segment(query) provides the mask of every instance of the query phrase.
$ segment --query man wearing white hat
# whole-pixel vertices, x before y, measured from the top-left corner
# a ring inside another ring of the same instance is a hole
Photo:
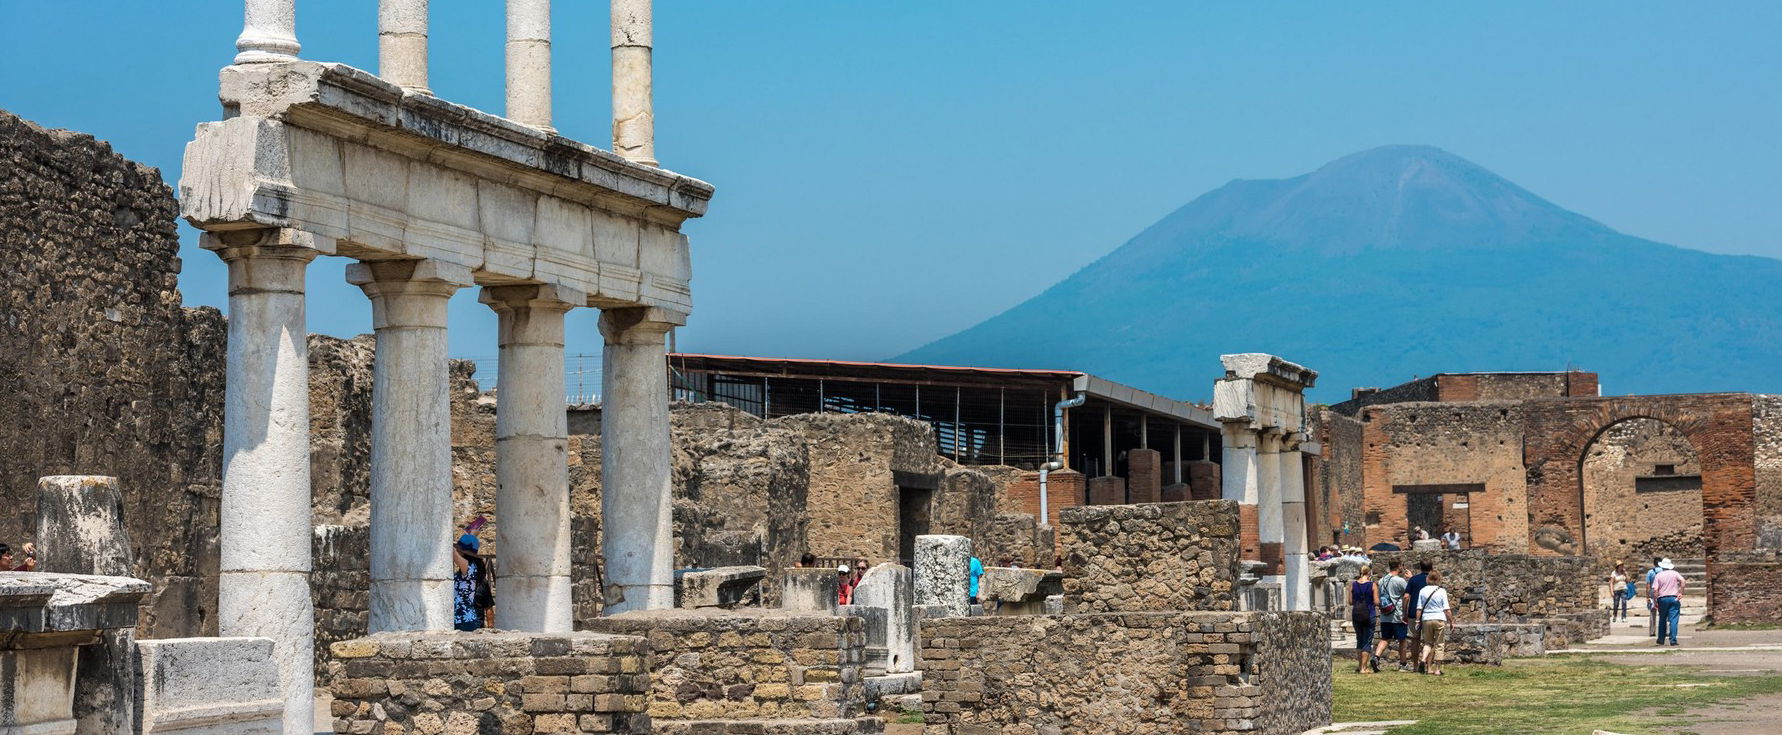
[[[1657,645],[1665,645],[1668,630],[1669,645],[1678,646],[1678,630],[1680,618],[1680,598],[1686,583],[1682,575],[1675,571],[1673,562],[1666,557],[1658,562],[1658,573],[1653,576],[1648,588],[1648,593],[1657,615]]]

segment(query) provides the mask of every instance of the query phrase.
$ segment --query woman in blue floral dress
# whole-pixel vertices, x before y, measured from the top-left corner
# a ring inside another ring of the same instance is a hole
[[[454,625],[458,631],[474,631],[485,626],[485,610],[492,606],[486,562],[477,554],[481,544],[475,536],[467,533],[460,537],[453,549],[454,572],[453,583]]]

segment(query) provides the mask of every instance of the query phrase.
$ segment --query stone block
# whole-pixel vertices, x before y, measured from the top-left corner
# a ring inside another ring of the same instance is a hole
[[[193,638],[137,641],[135,663],[140,676],[138,732],[144,734],[175,732],[201,734],[275,735],[283,732],[284,699],[279,686],[278,662],[273,655],[274,641],[264,638]]]
[[[782,580],[780,608],[791,611],[835,614],[839,603],[839,576],[834,569],[795,568],[786,570]]]
[[[761,602],[761,583],[767,575],[767,569],[757,566],[730,566],[706,569],[677,570],[675,574],[676,588],[676,607],[691,608],[715,607],[720,608],[732,608],[740,606],[759,607]]]
[[[919,535],[915,542],[914,597],[917,605],[943,605],[952,615],[963,616],[969,614],[969,562],[972,555],[971,539],[960,536],[936,535]]]
[[[1114,476],[1104,476],[1088,479],[1088,487],[1089,505],[1118,505],[1127,503],[1126,482],[1125,478]]]
[[[913,610],[914,600],[914,584],[912,570],[899,564],[885,563],[871,567],[854,591],[853,601],[856,606],[879,608],[885,611],[884,637],[883,644],[886,654],[884,672],[894,674],[914,671],[916,663],[916,618]]]
[[[1155,503],[1161,501],[1162,478],[1161,452],[1151,449],[1133,449],[1128,452],[1129,503]]]

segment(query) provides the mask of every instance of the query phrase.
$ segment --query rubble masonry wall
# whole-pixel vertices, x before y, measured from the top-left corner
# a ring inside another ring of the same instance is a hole
[[[1071,613],[1205,610],[1236,610],[1235,584],[1239,576],[1239,505],[1233,501],[1215,500],[1174,503],[1075,507],[1063,511],[1061,537],[1063,549],[1065,610]]]

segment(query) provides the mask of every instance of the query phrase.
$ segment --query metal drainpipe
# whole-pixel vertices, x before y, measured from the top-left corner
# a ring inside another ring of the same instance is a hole
[[[1075,396],[1058,402],[1054,405],[1055,433],[1054,449],[1051,460],[1041,465],[1039,483],[1039,492],[1040,512],[1039,523],[1049,525],[1049,502],[1048,479],[1049,472],[1064,468],[1064,411],[1069,408],[1080,407],[1086,400],[1086,394],[1079,393]]]

